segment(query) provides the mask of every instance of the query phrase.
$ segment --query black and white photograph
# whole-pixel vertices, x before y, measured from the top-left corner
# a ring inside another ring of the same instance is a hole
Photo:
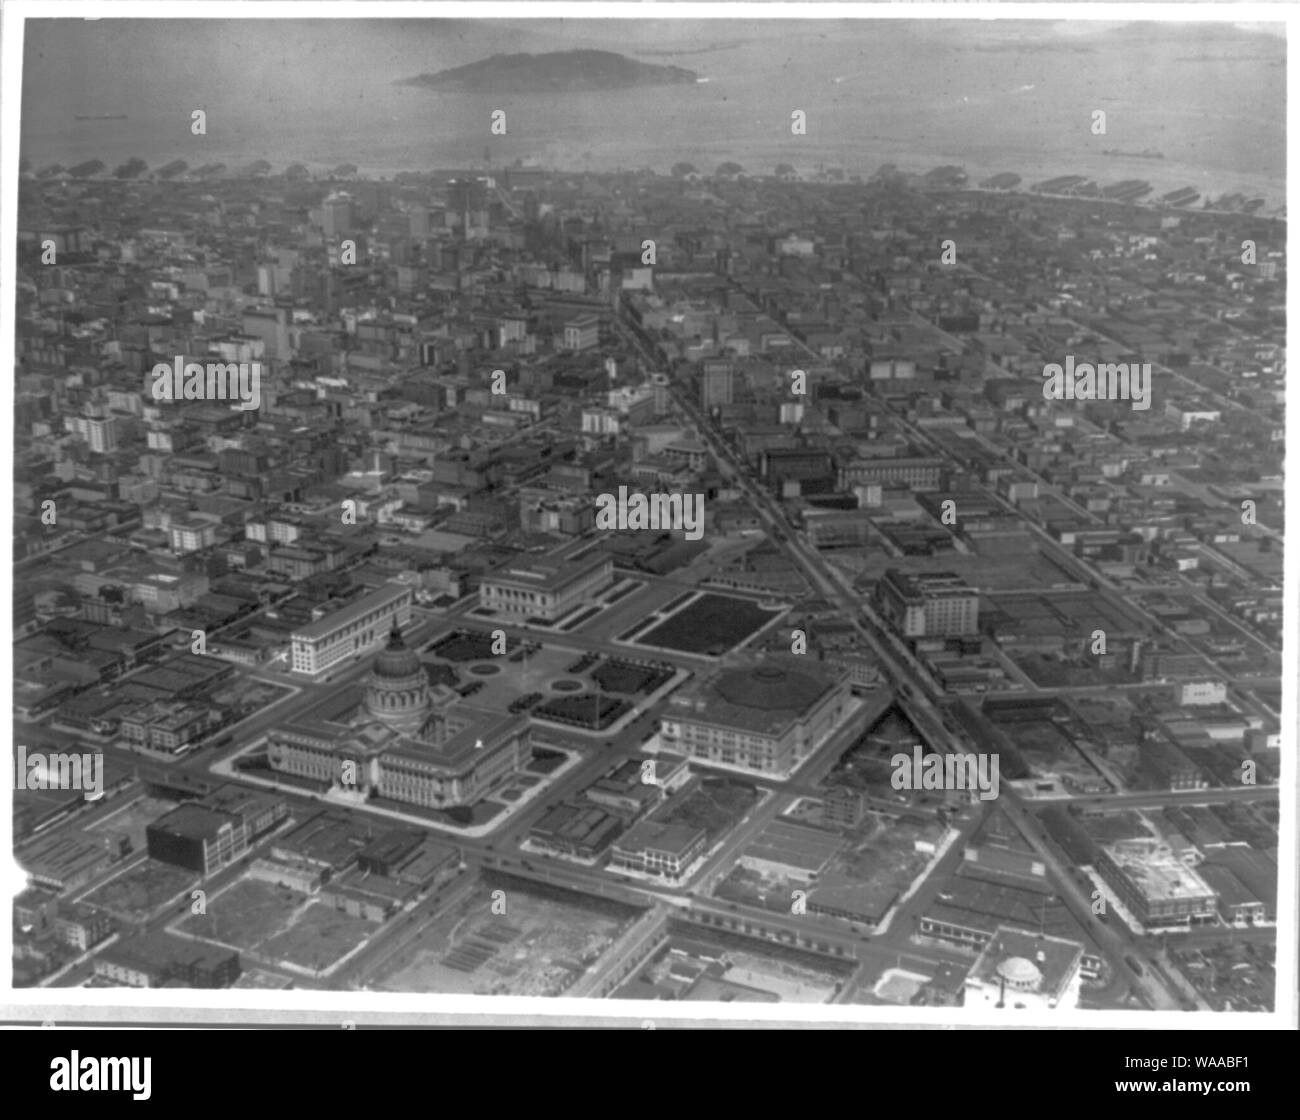
[[[1288,5],[892,4],[367,4],[5,5],[0,328],[12,493],[11,688],[11,969],[6,1022],[237,1015],[254,1027],[280,1014],[377,1025],[426,1013],[515,1025],[939,1027],[1115,1029],[1174,1032],[1296,1027],[1296,574],[1285,547]],[[1161,1068],[1136,1057],[1114,1078],[1208,1078],[1206,1094],[1249,1092],[1250,1069],[1222,1056]],[[102,1088],[95,1059],[71,1053],[49,1088]]]

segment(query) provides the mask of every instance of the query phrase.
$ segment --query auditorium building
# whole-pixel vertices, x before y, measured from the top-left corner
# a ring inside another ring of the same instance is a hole
[[[753,773],[787,776],[832,733],[844,717],[851,693],[849,674],[840,668],[806,658],[787,655],[765,657],[744,668],[722,666],[688,684],[671,697],[661,719],[658,740],[664,750],[704,763],[711,763]]]

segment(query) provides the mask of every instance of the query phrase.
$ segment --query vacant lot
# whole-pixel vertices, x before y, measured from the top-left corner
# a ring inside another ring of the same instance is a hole
[[[318,972],[331,967],[368,938],[379,928],[379,923],[352,916],[332,908],[316,900],[299,914],[291,927],[262,945],[263,954],[281,962]]]
[[[86,902],[106,909],[115,915],[133,922],[144,921],[159,908],[199,881],[198,873],[150,859],[146,859],[128,871],[102,884],[81,899]]]
[[[188,916],[178,926],[184,932],[246,950],[256,948],[288,926],[296,913],[305,907],[311,896],[286,887],[259,880],[241,880],[228,889],[210,898],[206,914]]]
[[[563,993],[596,961],[635,916],[636,910],[566,892],[523,888],[516,879],[484,880],[469,894],[444,911],[423,931],[415,943],[394,958],[374,984],[380,991],[429,992],[555,996]],[[504,913],[493,913],[494,892],[499,892],[495,903]]]
[[[145,795],[138,798],[125,807],[86,825],[86,831],[104,834],[126,834],[130,837],[133,851],[140,851],[146,847],[146,827],[178,804],[178,802],[168,799]]]
[[[351,916],[336,910],[310,895],[260,880],[244,879],[209,900],[206,914],[187,916],[178,927],[184,932],[251,953],[280,964],[317,972],[326,971],[379,929],[379,923]]]

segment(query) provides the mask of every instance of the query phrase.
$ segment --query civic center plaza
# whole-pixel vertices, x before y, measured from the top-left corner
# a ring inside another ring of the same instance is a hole
[[[413,596],[411,586],[392,582],[339,611],[298,628],[293,635],[292,671],[320,686],[336,667],[379,649],[365,679],[323,691],[319,703],[268,730],[266,758],[272,771],[326,786],[330,798],[361,803],[377,800],[441,811],[473,805],[530,763],[535,716],[473,705],[445,684],[434,684],[417,651],[406,647],[401,630],[412,618]],[[699,764],[759,775],[787,777],[855,711],[849,673],[832,663],[791,655],[736,650],[720,659],[672,659],[694,675],[666,701],[650,750],[678,754]],[[525,613],[553,616],[581,606],[580,600],[611,582],[612,564],[603,557],[569,560],[543,572],[507,573],[480,593],[480,607],[510,606],[527,590]]]

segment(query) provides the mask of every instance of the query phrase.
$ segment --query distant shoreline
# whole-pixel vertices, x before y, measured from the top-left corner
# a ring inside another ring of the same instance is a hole
[[[923,193],[945,190],[999,196],[1038,198],[1133,207],[1137,209],[1171,213],[1207,213],[1246,216],[1285,221],[1285,187],[1244,176],[1221,176],[1215,179],[1203,173],[1199,180],[1170,159],[1157,161],[1135,157],[1144,166],[1130,171],[1124,168],[1125,158],[1108,157],[1116,169],[1106,177],[1084,176],[1103,186],[1129,178],[1141,178],[1152,185],[1152,193],[1136,201],[1033,190],[1034,185],[1063,175],[1084,173],[1072,170],[1063,171],[1044,167],[1041,163],[1027,174],[1004,167],[994,171],[991,166],[977,167],[957,159],[949,159],[939,163],[928,162],[922,169],[898,166],[899,171],[911,177],[919,177],[936,167],[948,163],[963,167],[969,180],[960,186],[942,188],[911,185]],[[456,174],[474,173],[499,177],[518,168],[502,167],[475,168],[467,164],[418,169],[358,164],[356,173],[335,180],[330,177],[333,166],[301,160],[291,160],[253,177],[274,181],[281,178],[288,167],[299,164],[307,168],[309,175],[305,181],[361,181],[392,182],[400,175],[423,177],[445,173]],[[1230,194],[1240,194],[1250,198],[1263,197],[1264,206],[1249,214],[1239,209],[1204,208],[1201,204],[1206,197],[1220,198]],[[619,168],[548,165],[531,165],[521,169],[559,176],[619,174]],[[1201,192],[1191,206],[1171,206],[1159,203],[1162,194],[1188,185]],[[1002,171],[1022,175],[1020,183],[1009,189],[982,187],[979,183]],[[128,182],[158,182],[153,177],[156,167],[137,179],[115,180],[109,170],[71,182],[113,181]],[[229,168],[210,182],[235,181],[248,178]],[[817,185],[815,173],[800,168],[799,183]],[[187,173],[164,181],[181,184],[206,181],[189,177]],[[35,178],[36,167],[23,176],[33,182],[55,181],[53,177],[44,180]],[[774,174],[748,174],[749,179],[774,180]],[[639,164],[665,176],[669,174],[667,168],[654,168],[649,164]],[[1157,167],[1163,174],[1155,178],[1147,178]],[[246,166],[254,161],[244,157],[236,162]],[[869,177],[862,176],[862,185],[869,185]],[[623,167],[622,171],[635,171],[636,167]],[[711,177],[703,176],[700,181],[707,183]],[[842,186],[851,182],[847,174]]]

